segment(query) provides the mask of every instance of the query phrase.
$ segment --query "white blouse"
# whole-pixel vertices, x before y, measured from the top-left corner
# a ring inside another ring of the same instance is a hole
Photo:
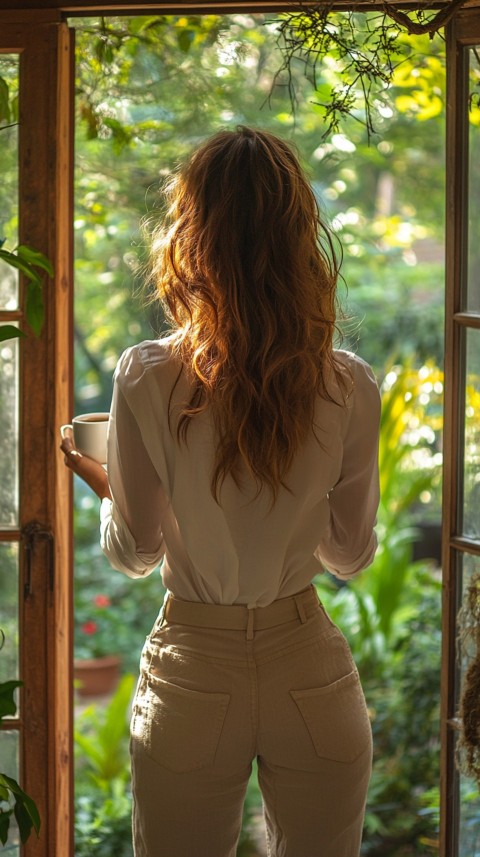
[[[183,372],[170,400],[172,388],[180,370],[179,359],[172,354],[171,338],[141,343],[124,351],[115,372],[109,432],[107,466],[113,501],[103,500],[101,510],[101,546],[112,566],[131,577],[149,575],[162,561],[161,572],[164,587],[181,600],[261,606],[304,589],[325,566],[338,578],[349,578],[371,563],[376,549],[374,527],[379,498],[378,447],[380,396],[371,368],[357,356],[345,351],[336,352],[337,358],[350,369],[353,384],[344,405],[318,398],[315,420],[320,443],[313,433],[298,453],[286,479],[290,491],[282,487],[272,508],[271,493],[264,488],[256,498],[255,484],[237,487],[229,475],[220,490],[218,504],[209,491],[216,439],[207,412],[192,420],[185,443],[176,439],[176,416],[188,397],[188,383]],[[337,388],[330,390],[339,403],[345,398]],[[170,402],[172,431],[167,421]]]

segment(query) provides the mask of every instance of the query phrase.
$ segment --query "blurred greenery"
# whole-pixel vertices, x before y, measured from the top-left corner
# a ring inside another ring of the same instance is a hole
[[[90,857],[94,854],[100,857],[133,857],[131,838],[131,809],[130,774],[128,752],[129,724],[129,708],[135,680],[133,675],[125,674],[114,695],[105,707],[92,704],[76,717],[75,741],[76,776],[75,783],[75,857]]]
[[[0,770],[0,840],[2,846],[15,848],[18,843],[18,833],[23,844],[27,841],[34,829],[38,837],[41,822],[36,804],[25,792],[11,775],[18,776],[18,735],[13,731],[3,733],[4,743],[2,749],[1,768],[6,767],[9,773]],[[16,694],[23,682],[11,679],[11,674],[7,674],[7,681],[0,681],[0,726],[3,719],[15,718],[17,711]],[[0,659],[6,638],[3,628],[0,628]],[[9,838],[11,845],[7,846]]]
[[[382,478],[385,497],[379,519],[380,548],[373,566],[353,584],[339,589],[324,576],[318,584],[324,600],[350,641],[363,676],[375,734],[376,760],[366,821],[364,853],[370,855],[433,853],[438,829],[438,734],[440,591],[435,564],[412,559],[420,518],[438,525],[440,511],[441,418],[443,346],[444,110],[445,75],[443,42],[410,36],[408,55],[395,71],[394,84],[375,107],[377,132],[368,143],[365,127],[349,118],[326,140],[323,114],[301,60],[292,62],[291,75],[275,75],[280,65],[277,16],[243,14],[228,16],[141,16],[133,18],[74,19],[77,39],[76,93],[77,107],[75,236],[76,240],[76,313],[75,318],[76,412],[109,408],[112,373],[120,353],[132,343],[158,335],[164,325],[160,311],[142,305],[151,285],[142,276],[148,252],[148,229],[162,214],[161,186],[181,159],[214,130],[243,123],[266,128],[294,142],[325,214],[343,246],[343,277],[338,293],[345,317],[341,323],[343,345],[359,351],[383,381]],[[76,484],[75,530],[77,602],[105,593],[125,620],[124,669],[132,671],[164,595],[159,574],[134,582],[112,572],[98,548],[98,507],[86,490]],[[76,823],[108,842],[113,830],[126,831],[124,793],[97,806],[82,785]],[[261,800],[254,776],[248,788],[240,853],[254,854]],[[317,86],[342,83],[334,62],[324,64],[317,74]],[[295,113],[292,117],[289,84],[295,86]]]
[[[76,409],[88,410],[108,407],[112,372],[121,350],[139,339],[156,335],[162,326],[162,315],[142,308],[142,293],[149,288],[141,276],[148,249],[148,236],[138,223],[154,221],[162,214],[161,186],[179,161],[212,131],[242,123],[262,126],[295,142],[322,206],[344,246],[344,276],[350,292],[340,287],[340,297],[349,320],[343,325],[347,344],[358,348],[381,374],[388,357],[410,355],[419,363],[431,357],[441,366],[443,310],[444,111],[445,70],[442,41],[432,46],[427,38],[411,37],[409,57],[396,69],[395,83],[376,112],[378,132],[369,144],[364,126],[350,118],[329,140],[322,140],[325,125],[300,59],[290,67],[296,95],[296,113],[292,118],[288,75],[275,76],[280,61],[276,16],[258,15],[208,16],[151,16],[130,18],[72,20],[77,32],[76,247]],[[418,106],[427,92],[438,109],[426,113]],[[322,71],[330,82],[339,79],[333,63]]]
[[[347,636],[360,672],[371,719],[374,739],[374,763],[367,804],[363,854],[373,857],[377,855],[416,855],[438,853],[440,752],[439,735],[439,694],[441,638],[441,571],[427,551],[420,560],[413,561],[414,544],[419,537],[417,504],[427,494],[439,501],[438,491],[441,473],[440,441],[442,424],[441,403],[444,376],[434,365],[414,369],[410,366],[391,366],[382,384],[382,414],[380,444],[381,499],[377,527],[379,547],[372,565],[345,587],[325,575],[317,579],[317,591],[329,614]]]

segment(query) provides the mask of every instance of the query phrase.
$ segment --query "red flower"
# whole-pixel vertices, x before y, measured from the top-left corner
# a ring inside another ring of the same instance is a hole
[[[97,607],[102,608],[109,607],[111,603],[110,599],[107,595],[100,594],[94,597],[94,603]]]
[[[82,632],[88,635],[92,635],[96,633],[97,629],[97,625],[95,622],[91,621],[86,621],[88,622],[83,623],[81,627]]]

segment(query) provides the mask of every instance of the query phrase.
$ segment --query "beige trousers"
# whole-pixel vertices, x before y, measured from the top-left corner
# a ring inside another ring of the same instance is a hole
[[[264,608],[212,605],[180,601],[169,596],[141,655],[141,673],[134,702],[131,730],[131,751],[134,801],[133,828],[135,857],[235,857],[241,826],[243,802],[253,760],[256,756],[266,822],[268,854],[272,857],[358,857],[371,764],[371,729],[361,685],[347,642],[325,612],[312,586],[291,598],[281,599]]]

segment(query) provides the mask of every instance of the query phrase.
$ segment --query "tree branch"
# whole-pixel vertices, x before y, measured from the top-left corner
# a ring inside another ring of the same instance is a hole
[[[384,2],[383,7],[386,14],[393,20],[412,34],[418,35],[429,34],[431,37],[449,22],[457,10],[467,2],[467,0],[450,0],[447,6],[442,9],[431,19],[424,23],[412,21],[408,14],[393,6],[389,3]]]

